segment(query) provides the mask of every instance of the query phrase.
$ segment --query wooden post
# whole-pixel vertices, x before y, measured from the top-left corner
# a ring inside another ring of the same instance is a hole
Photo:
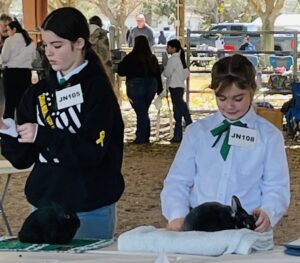
[[[48,1],[46,0],[22,0],[23,8],[23,24],[25,29],[30,32],[31,37],[36,41],[40,40],[39,39],[39,34],[35,33],[41,25],[43,21],[47,14]]]
[[[183,47],[185,44],[185,32],[184,28],[185,20],[185,9],[184,0],[177,0],[176,3],[176,15],[177,13],[176,20],[176,35],[180,42]]]

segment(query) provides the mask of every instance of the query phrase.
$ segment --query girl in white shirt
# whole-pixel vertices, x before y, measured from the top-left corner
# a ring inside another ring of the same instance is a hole
[[[184,51],[181,45],[179,40],[174,39],[167,42],[167,53],[171,55],[164,70],[163,74],[167,79],[167,86],[169,89],[171,96],[173,108],[173,111],[175,122],[174,136],[171,140],[171,142],[180,142],[182,139],[182,117],[184,118],[186,126],[193,122],[192,121],[186,102],[183,99],[184,90],[185,86],[185,81],[189,75],[189,71],[186,64]]]
[[[256,88],[255,75],[255,70],[252,64],[243,55],[234,55],[222,59],[215,63],[212,70],[211,88],[214,90],[219,111],[190,125],[187,130],[165,181],[161,196],[163,214],[168,220],[167,228],[171,230],[182,230],[184,219],[190,209],[206,202],[214,201],[229,205],[232,196],[236,195],[247,212],[254,215],[256,222],[255,231],[262,232],[267,231],[276,224],[287,211],[290,200],[289,175],[287,160],[284,145],[283,135],[276,127],[265,119],[257,115],[251,105]],[[248,128],[239,127],[235,125],[243,126]],[[235,134],[241,134],[238,138]],[[248,136],[248,140],[242,140]]]
[[[13,21],[8,24],[8,33],[9,37],[5,41],[1,52],[2,64],[4,68],[3,75],[3,79],[5,99],[5,108],[3,118],[10,118],[14,119],[15,115],[15,111],[26,89],[32,84],[31,79],[31,68],[32,68],[31,64],[35,56],[35,52],[36,46],[32,39],[31,39],[29,35],[21,26],[17,21]]]

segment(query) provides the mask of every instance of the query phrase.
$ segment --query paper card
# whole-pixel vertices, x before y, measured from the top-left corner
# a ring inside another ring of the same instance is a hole
[[[233,145],[247,148],[251,149],[255,148],[257,140],[257,132],[256,130],[242,127],[231,125],[230,127],[229,138],[229,142],[228,140],[229,145]]]
[[[72,86],[56,92],[56,96],[57,106],[58,110],[66,108],[79,104],[83,103],[83,96],[80,83],[76,85]]]

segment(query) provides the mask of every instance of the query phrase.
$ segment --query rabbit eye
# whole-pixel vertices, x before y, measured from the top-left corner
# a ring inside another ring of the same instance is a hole
[[[64,216],[65,219],[70,219],[70,215],[66,214]]]

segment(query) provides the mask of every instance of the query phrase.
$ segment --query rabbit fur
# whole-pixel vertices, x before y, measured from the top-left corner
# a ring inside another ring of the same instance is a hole
[[[62,244],[66,244],[71,242],[76,232],[80,225],[80,221],[76,214],[77,213],[67,213],[64,208],[57,204],[53,204],[39,208],[32,212],[25,220],[18,235],[18,237],[21,242],[32,243]]]
[[[243,208],[237,196],[232,196],[232,202],[231,206],[224,205],[220,203],[216,202],[207,202],[200,205],[194,208],[192,208],[185,218],[183,228],[184,231],[206,231],[210,232],[215,231],[230,229],[236,229],[247,228],[253,230],[255,229],[255,220],[253,215],[249,215]]]

